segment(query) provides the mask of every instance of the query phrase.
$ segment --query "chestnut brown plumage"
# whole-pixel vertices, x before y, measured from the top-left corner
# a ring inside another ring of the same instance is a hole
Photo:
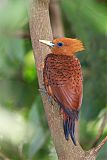
[[[63,115],[63,124],[64,132],[66,140],[68,140],[70,135],[73,142],[76,146],[75,133],[74,135],[75,129],[75,121],[78,120],[78,116],[82,101],[82,72],[80,63],[78,59],[74,54],[79,51],[85,50],[84,49],[83,45],[80,40],[68,38],[59,38],[57,39],[56,39],[51,42],[43,40],[40,40],[40,42],[44,43],[50,46],[51,48],[52,53],[48,54],[45,59],[44,64],[43,76],[44,78],[44,84],[48,94],[50,96],[59,104],[61,111]]]

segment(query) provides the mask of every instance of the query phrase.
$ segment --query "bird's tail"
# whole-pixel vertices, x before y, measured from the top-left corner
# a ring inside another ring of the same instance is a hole
[[[69,134],[74,144],[75,145],[76,145],[75,132],[75,121],[77,118],[76,119],[75,114],[73,115],[72,113],[72,117],[67,115],[68,114],[64,113],[63,118],[63,126],[65,138],[67,141],[69,138]]]

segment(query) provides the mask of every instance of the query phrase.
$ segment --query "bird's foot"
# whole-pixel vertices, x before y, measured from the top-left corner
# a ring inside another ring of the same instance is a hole
[[[50,104],[54,106],[55,104],[55,103],[54,99],[50,96],[48,96],[48,100]]]
[[[49,95],[48,94],[48,93],[45,88],[39,88],[40,93],[43,95],[45,94],[48,98],[48,102],[52,105],[55,105],[55,102],[53,98]]]
[[[62,115],[63,113],[63,109],[61,107],[59,110],[59,114]]]
[[[39,63],[41,64],[37,64],[37,67],[39,71],[43,70],[44,66],[44,62]]]
[[[63,114],[64,112],[62,108],[59,109],[59,114],[62,118],[63,120]]]
[[[40,93],[44,95],[44,94],[47,95],[47,92],[45,88],[40,88],[38,89]]]

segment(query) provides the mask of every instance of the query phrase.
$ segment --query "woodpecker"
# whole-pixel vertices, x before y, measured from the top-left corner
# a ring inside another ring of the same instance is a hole
[[[40,42],[45,44],[49,46],[51,50],[51,53],[47,55],[44,61],[43,77],[44,81],[45,88],[49,96],[50,96],[57,102],[60,107],[61,114],[63,115],[63,126],[65,138],[67,140],[69,140],[69,134],[74,144],[75,145],[76,145],[75,132],[75,121],[77,121],[79,117],[79,113],[82,101],[83,89],[83,79],[81,65],[79,60],[75,55],[75,53],[85,50],[83,44],[80,40],[76,39],[68,38],[58,38],[51,41],[43,40],[39,40]]]

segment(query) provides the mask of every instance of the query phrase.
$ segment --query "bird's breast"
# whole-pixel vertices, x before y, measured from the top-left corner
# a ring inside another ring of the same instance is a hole
[[[45,74],[48,80],[48,84],[51,85],[64,85],[68,83],[69,82],[71,82],[78,86],[82,81],[82,75],[81,66],[79,60],[74,56],[71,57],[71,56],[62,55],[48,54],[45,60],[44,74]]]

